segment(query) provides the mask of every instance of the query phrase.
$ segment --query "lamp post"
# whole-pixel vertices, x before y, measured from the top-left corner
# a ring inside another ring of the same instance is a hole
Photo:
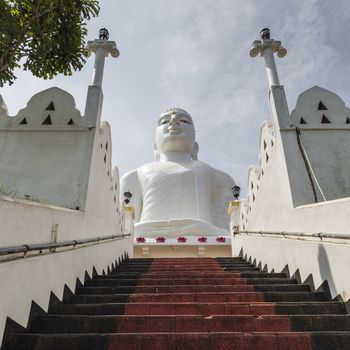
[[[235,200],[231,201],[228,210],[228,214],[230,215],[231,221],[230,219],[231,235],[231,241],[233,241],[234,235],[238,234],[239,232],[239,227],[240,207],[240,200],[238,199],[240,194],[241,189],[240,186],[236,185],[232,187],[232,193]]]

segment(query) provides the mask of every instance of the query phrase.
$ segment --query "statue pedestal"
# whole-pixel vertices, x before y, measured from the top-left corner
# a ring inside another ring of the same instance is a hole
[[[134,244],[134,258],[149,258],[172,257],[232,257],[231,246],[231,241],[230,237],[200,237],[182,236],[183,239],[178,242],[176,238],[168,238],[163,242],[156,242],[156,239],[152,238],[136,237],[136,241]],[[197,242],[201,238],[206,239],[206,242]],[[217,239],[221,240],[218,243]]]

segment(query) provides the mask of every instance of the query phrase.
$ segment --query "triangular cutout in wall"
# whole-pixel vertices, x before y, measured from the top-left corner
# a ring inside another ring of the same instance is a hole
[[[42,125],[52,125],[52,123],[50,115],[49,114],[43,122]]]
[[[329,119],[323,114],[321,122],[323,124],[330,124],[331,123]]]
[[[45,110],[55,110],[53,102],[50,102],[50,103],[46,108]]]
[[[326,106],[321,102],[323,101],[320,101],[318,106],[318,110],[328,110]]]

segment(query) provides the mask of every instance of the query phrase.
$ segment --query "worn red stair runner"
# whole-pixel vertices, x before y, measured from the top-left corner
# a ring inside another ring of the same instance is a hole
[[[51,306],[48,314],[36,316],[27,333],[13,335],[7,349],[30,350],[88,349],[109,350],[187,350],[266,349],[271,350],[350,349],[350,319],[344,303],[327,300],[326,294],[322,291],[311,291],[309,285],[298,284],[296,279],[290,278],[284,273],[267,273],[240,258],[169,258],[165,259],[131,259],[123,263],[110,273],[86,280],[84,286],[77,287],[76,292],[63,302]]]

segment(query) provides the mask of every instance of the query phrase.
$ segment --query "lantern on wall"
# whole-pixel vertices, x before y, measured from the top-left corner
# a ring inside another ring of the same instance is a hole
[[[237,185],[235,185],[232,189],[233,196],[234,196],[236,200],[238,200],[240,193],[241,188]]]
[[[132,192],[131,194],[128,190],[127,192],[124,192],[124,200],[125,204],[129,204],[130,201],[132,196]]]

